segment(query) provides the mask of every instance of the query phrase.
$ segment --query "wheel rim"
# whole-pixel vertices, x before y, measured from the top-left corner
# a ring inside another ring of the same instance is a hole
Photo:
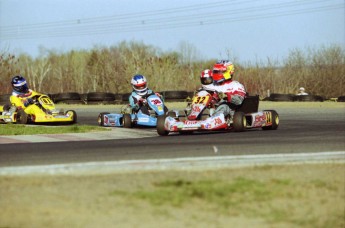
[[[279,117],[277,115],[275,118],[275,124],[278,125],[279,125]]]
[[[245,116],[243,116],[243,121],[242,119],[243,125],[244,129],[245,128],[247,124],[247,122]]]

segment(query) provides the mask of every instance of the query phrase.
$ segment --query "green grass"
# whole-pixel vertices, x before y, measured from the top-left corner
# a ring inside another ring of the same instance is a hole
[[[189,178],[168,179],[151,182],[151,187],[141,188],[137,188],[131,191],[114,191],[109,194],[113,197],[126,197],[130,203],[140,200],[148,203],[154,207],[159,208],[173,207],[177,210],[185,210],[191,205],[203,205],[201,210],[208,211],[226,217],[230,217],[240,215],[250,218],[261,218],[268,224],[281,224],[285,223],[292,227],[336,227],[344,222],[337,220],[343,218],[341,212],[332,210],[331,217],[321,219],[318,215],[318,209],[314,209],[310,200],[314,200],[319,201],[321,207],[328,203],[328,199],[323,198],[322,194],[327,194],[330,198],[344,196],[341,188],[344,182],[334,181],[329,181],[315,177],[311,179],[307,178],[301,181],[290,177],[273,177],[261,179],[244,175],[238,176],[234,178],[221,178],[227,175],[224,171],[219,177],[199,179],[192,180]],[[267,172],[275,171],[275,167],[268,171],[264,168],[254,168],[259,172]],[[300,207],[304,204],[304,209],[300,212]],[[340,165],[337,167],[343,169],[345,165]]]
[[[147,201],[154,205],[162,205],[167,204],[178,207],[182,207],[189,202],[196,200],[200,200],[206,203],[215,205],[219,209],[226,210],[232,207],[240,207],[247,202],[255,202],[260,203],[269,201],[278,196],[277,193],[282,190],[282,188],[289,186],[292,181],[290,180],[271,180],[267,183],[243,177],[238,177],[231,181],[219,180],[215,179],[192,181],[180,179],[176,180],[167,180],[153,183],[153,189],[149,191],[145,190],[141,190],[131,193],[114,192],[114,194],[122,194],[126,195]]]
[[[9,124],[1,124],[0,127],[0,135],[26,135],[47,134],[53,134],[74,133],[82,133],[96,131],[104,131],[109,130],[109,129],[96,126],[85,125],[81,125],[75,124],[76,125],[56,126],[49,126],[31,125]]]
[[[331,163],[284,165],[202,170],[176,170],[117,172],[105,174],[77,175],[53,175],[49,172],[42,175],[12,175],[0,176],[0,206],[2,210],[0,214],[0,227],[41,227],[168,227],[247,227],[264,228],[268,227],[315,228],[322,228],[345,227],[344,207],[345,163]]]

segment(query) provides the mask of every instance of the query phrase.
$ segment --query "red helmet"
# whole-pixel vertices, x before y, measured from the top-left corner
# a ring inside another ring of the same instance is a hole
[[[203,70],[201,74],[200,79],[202,85],[208,85],[212,83],[213,83],[212,72],[211,70],[207,69],[205,70]]]
[[[213,68],[213,80],[217,83],[219,83],[226,80],[232,79],[232,77],[234,73],[234,66],[230,61],[226,60],[221,60],[216,63]]]

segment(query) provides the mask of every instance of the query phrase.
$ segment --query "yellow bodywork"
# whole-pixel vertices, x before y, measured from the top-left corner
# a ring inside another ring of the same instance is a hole
[[[29,122],[38,123],[50,123],[54,122],[75,123],[77,119],[76,113],[72,110],[65,112],[56,109],[55,105],[51,99],[46,95],[35,92],[31,92],[33,93],[28,97],[20,98],[22,97],[11,96],[10,100],[12,107],[16,107],[16,112],[7,111],[3,112],[3,106],[0,106],[0,111],[2,114],[0,117],[4,122],[23,122],[18,120],[18,116],[21,111],[23,117],[23,110],[26,114]],[[33,103],[25,107],[24,103],[28,98],[32,99]]]

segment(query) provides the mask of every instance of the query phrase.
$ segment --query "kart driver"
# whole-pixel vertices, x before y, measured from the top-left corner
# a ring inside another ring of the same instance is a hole
[[[228,60],[219,60],[213,67],[212,73],[213,83],[213,87],[217,93],[214,93],[214,97],[218,95],[218,100],[219,100],[217,109],[215,110],[215,114],[222,113],[226,116],[233,116],[235,111],[229,107],[240,106],[242,103],[246,95],[245,89],[243,85],[237,81],[233,81],[234,69],[234,65]]]
[[[11,82],[13,90],[10,99],[11,104],[13,104],[18,108],[24,109],[29,106],[29,105],[34,103],[32,97],[38,94],[38,93],[28,88],[27,83],[24,77],[20,75],[17,75],[12,78]]]
[[[149,90],[147,86],[147,81],[144,75],[137,74],[132,77],[131,82],[131,83],[133,90],[129,97],[129,104],[131,108],[133,113],[138,113],[140,109],[144,114],[145,114],[149,115],[149,111],[146,105],[145,105],[147,102],[146,98],[151,95],[154,94],[161,98],[163,102],[163,100],[162,96],[158,93],[153,92],[150,88]],[[164,106],[165,112],[168,109]]]
[[[215,91],[215,85],[214,87],[213,82],[212,71],[210,69],[206,69],[202,71],[200,78],[201,84],[201,88],[198,90]]]

